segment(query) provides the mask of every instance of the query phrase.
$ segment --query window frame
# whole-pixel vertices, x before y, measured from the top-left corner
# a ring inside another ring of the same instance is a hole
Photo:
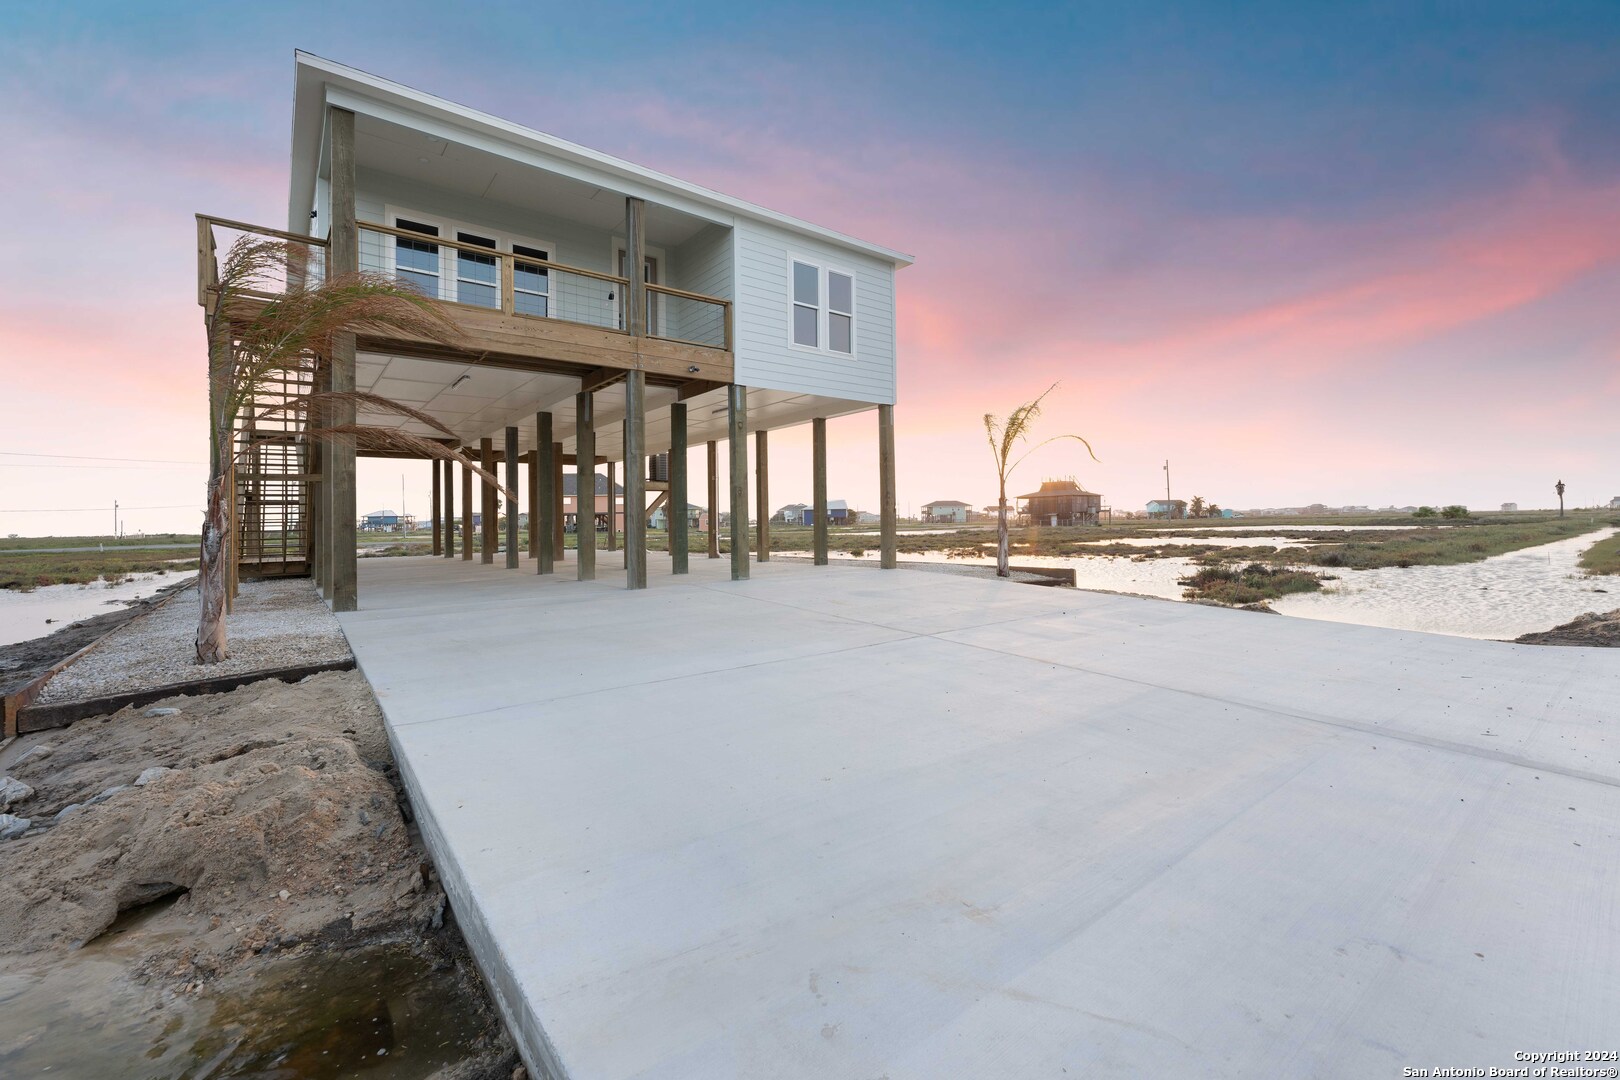
[[[544,274],[546,288],[542,291],[520,288],[518,284],[518,265],[519,259],[532,264],[552,263],[552,248],[548,245],[531,244],[512,239],[510,245],[513,262],[513,301],[514,313],[530,317],[547,318],[555,318],[551,313],[553,296],[551,288],[554,278],[548,267]],[[540,297],[544,302],[545,314],[541,315],[517,310],[517,299],[519,295]],[[517,252],[518,247],[543,253],[539,258]]]
[[[458,298],[460,277],[459,270],[461,249],[445,242],[459,240],[459,234],[463,232],[494,240],[495,247],[490,250],[506,257],[514,257],[514,245],[547,252],[547,259],[530,261],[556,262],[557,248],[554,243],[504,229],[460,220],[393,204],[384,204],[383,223],[398,229],[397,221],[402,218],[417,224],[439,228],[439,237],[423,240],[437,243],[439,250],[438,293],[433,297],[443,302],[485,311],[502,312],[500,278],[498,270],[495,283],[497,303],[494,307],[462,301]],[[392,278],[398,278],[397,243],[400,238],[390,233],[384,235],[397,242],[385,245],[382,272]],[[547,316],[525,315],[531,318],[558,318],[551,314],[555,294],[549,289],[554,276],[548,272],[546,298]],[[357,222],[360,229],[379,223],[362,219]],[[514,309],[517,290],[514,261]]]
[[[786,339],[788,347],[795,351],[833,358],[855,359],[858,355],[859,325],[860,320],[858,315],[859,275],[854,268],[824,258],[790,250],[787,254],[787,299]],[[818,293],[816,306],[797,300],[795,264],[813,268],[816,273]],[[796,312],[800,307],[815,310],[817,342],[814,346],[798,342],[796,332]],[[833,312],[829,276],[836,274],[850,280],[850,310]],[[849,318],[849,348],[847,352],[832,347],[831,327],[833,314]]]

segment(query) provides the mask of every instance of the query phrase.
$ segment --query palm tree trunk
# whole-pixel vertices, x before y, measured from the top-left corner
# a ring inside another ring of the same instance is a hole
[[[1003,479],[1000,486],[1000,495],[998,507],[997,575],[1004,578],[1009,576],[1009,545],[1006,498],[1005,493],[1005,480]]]
[[[198,585],[200,604],[199,624],[195,642],[197,663],[202,664],[216,663],[227,659],[224,610],[227,592],[227,566],[230,555],[228,540],[228,522],[225,477],[217,476],[209,479],[207,495],[207,511],[202,532]]]

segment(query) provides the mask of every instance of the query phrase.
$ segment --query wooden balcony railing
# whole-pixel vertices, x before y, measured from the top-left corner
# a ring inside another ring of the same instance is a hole
[[[507,251],[368,222],[358,222],[360,269],[388,275],[448,304],[494,311],[516,319],[556,320],[626,335],[624,306],[629,284],[625,277],[555,262],[548,252],[523,248]],[[211,308],[211,296],[218,288],[218,249],[230,234],[252,234],[286,241],[290,245],[287,265],[272,272],[266,288],[254,294],[272,298],[292,281],[318,282],[325,273],[327,241],[235,221],[198,214],[199,303]],[[732,309],[728,300],[658,284],[646,283],[647,337],[729,352],[732,347]]]

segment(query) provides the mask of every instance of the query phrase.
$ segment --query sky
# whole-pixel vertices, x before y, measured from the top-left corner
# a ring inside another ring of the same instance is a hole
[[[447,4],[10,3],[0,8],[0,194],[12,209],[0,283],[0,536],[107,533],[116,499],[129,532],[197,529],[206,455],[203,327],[195,299],[195,211],[277,226],[285,217],[294,48],[314,53],[916,256],[899,277],[898,480],[901,513],[935,499],[993,502],[996,478],[981,424],[1055,384],[1037,433],[1084,435],[1098,460],[1066,442],[1039,451],[1019,469],[1014,488],[1071,475],[1124,510],[1163,494],[1166,459],[1176,497],[1200,495],[1223,506],[1552,503],[1561,478],[1572,506],[1608,502],[1620,485],[1620,3],[855,4]],[[871,414],[832,422],[831,496],[876,509],[876,423]],[[426,508],[428,465],[364,464],[359,508]],[[809,500],[809,429],[772,435],[772,503]]]

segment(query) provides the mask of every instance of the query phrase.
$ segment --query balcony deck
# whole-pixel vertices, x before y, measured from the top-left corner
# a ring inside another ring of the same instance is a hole
[[[635,334],[624,329],[623,300],[629,284],[624,277],[438,238],[429,241],[409,231],[361,222],[361,268],[412,283],[439,299],[463,335],[453,346],[423,338],[373,334],[358,334],[357,346],[362,350],[453,361],[477,360],[487,365],[577,376],[599,368],[645,371],[653,384],[676,385],[693,382],[731,383],[734,372],[730,300],[652,283],[645,284],[648,300],[647,333]],[[284,279],[260,296],[266,303],[295,280],[319,279],[324,270],[327,241],[217,217],[198,215],[199,301],[211,315],[219,290],[217,254],[223,234],[251,234],[282,241],[292,248]],[[397,252],[422,250],[451,267],[442,284],[414,270]]]

